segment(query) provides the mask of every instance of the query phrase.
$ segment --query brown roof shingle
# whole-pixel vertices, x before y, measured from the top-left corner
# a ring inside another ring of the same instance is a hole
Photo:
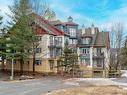
[[[98,32],[96,37],[94,45],[97,46],[105,46],[109,48],[110,46],[109,36],[109,32]]]

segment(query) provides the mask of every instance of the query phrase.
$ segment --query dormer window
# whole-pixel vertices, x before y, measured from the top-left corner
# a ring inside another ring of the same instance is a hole
[[[70,36],[76,37],[76,29],[75,28],[71,28],[69,29],[70,33]]]
[[[82,44],[90,44],[91,42],[91,38],[83,38],[82,40]]]

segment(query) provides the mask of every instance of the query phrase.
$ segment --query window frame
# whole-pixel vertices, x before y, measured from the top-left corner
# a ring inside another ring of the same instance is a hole
[[[76,37],[77,33],[76,32],[76,28],[69,28],[70,37],[71,36]]]
[[[41,65],[42,64],[42,60],[38,59],[35,60],[35,65]]]
[[[41,53],[42,52],[42,48],[38,47],[40,48],[36,48],[36,53]]]

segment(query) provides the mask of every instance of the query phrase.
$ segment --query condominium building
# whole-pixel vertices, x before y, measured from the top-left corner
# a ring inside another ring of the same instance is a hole
[[[49,72],[57,73],[58,71],[58,69],[56,68],[59,63],[59,59],[62,53],[63,47],[64,49],[65,42],[68,42],[70,47],[75,52],[79,55],[79,64],[84,72],[84,74],[86,73],[85,70],[90,70],[90,76],[91,78],[94,73],[95,72],[99,72],[95,70],[102,70],[102,72],[98,71],[101,73],[107,68],[108,68],[109,60],[109,51],[110,47],[109,34],[108,32],[99,32],[99,29],[93,25],[89,28],[86,28],[78,29],[78,24],[73,22],[73,18],[72,17],[68,17],[67,22],[63,22],[59,20],[52,21],[48,21],[41,17],[35,14],[32,14],[32,15],[35,19],[33,23],[32,22],[33,31],[35,34],[39,39],[39,44],[37,48],[36,49],[35,71],[40,73]],[[33,65],[32,56],[30,56],[28,61],[24,64],[23,70],[26,71],[32,71]],[[16,70],[20,70],[20,66],[19,62],[16,62],[14,65],[14,69]],[[11,69],[11,64],[7,64],[7,68],[10,69]]]
[[[79,45],[77,46],[79,46],[80,58],[80,62],[82,67],[85,67],[86,73],[88,69],[89,71],[90,69],[91,76],[94,76],[96,74],[103,76],[103,73],[106,73],[106,71],[108,68],[110,56],[110,50],[109,52],[110,47],[109,32],[99,32],[99,29],[92,24],[92,26],[88,28],[82,28],[80,31]]]

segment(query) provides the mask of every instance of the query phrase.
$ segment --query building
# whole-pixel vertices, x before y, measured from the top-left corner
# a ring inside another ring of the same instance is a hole
[[[69,35],[69,41],[68,39],[69,45],[75,52],[77,52],[78,46],[78,35],[79,33],[78,28],[78,24],[77,24],[73,22],[73,18],[70,16],[69,18],[68,16],[68,21],[66,22],[62,22],[59,20],[49,22],[53,25],[58,29]]]
[[[56,27],[49,23],[50,22],[37,15],[33,13],[32,15],[35,19],[33,23],[32,22],[33,32],[38,38],[39,40],[39,45],[36,49],[35,71],[36,72],[44,73],[57,72],[57,69],[55,68],[57,65],[58,59],[59,61],[59,56],[61,55],[62,49],[64,46],[65,41],[69,39],[68,35],[62,31],[56,28]],[[32,72],[33,70],[33,65],[32,54],[29,58],[29,59],[25,64],[24,62],[23,69],[24,71],[28,71]],[[14,69],[18,71],[20,70],[20,65],[18,61],[16,61],[14,65]],[[11,69],[11,64],[7,64],[7,68],[10,69]]]
[[[93,76],[93,77],[97,75],[98,76],[103,76],[105,72],[106,69],[108,69],[109,59],[110,59],[109,56],[110,51],[109,53],[110,46],[109,35],[109,33],[107,32],[99,32],[99,29],[92,24],[92,26],[88,28],[82,28],[80,31],[80,35],[79,42],[78,46],[79,46],[80,57],[80,61],[82,68],[83,66],[84,73],[86,73],[86,76],[88,72],[88,76]]]
[[[106,69],[108,69],[109,59],[109,51],[110,47],[109,34],[108,32],[99,32],[99,29],[93,25],[89,28],[83,28],[79,30],[78,28],[78,24],[77,24],[73,22],[73,18],[71,16],[69,17],[67,22],[61,22],[60,20],[48,21],[41,17],[35,14],[32,14],[32,15],[35,19],[36,20],[32,23],[33,31],[38,38],[39,38],[39,45],[36,50],[35,73],[36,72],[45,73],[55,73],[59,72],[57,68],[56,68],[59,63],[59,59],[62,53],[62,48],[63,50],[66,41],[68,41],[69,45],[75,53],[76,52],[79,56],[79,63],[81,67],[81,71],[82,69],[84,71],[84,75],[87,75],[87,73],[89,77],[91,77],[95,74],[99,74],[102,77]],[[30,56],[28,61],[24,64],[23,70],[25,71],[29,71],[29,72],[33,71],[33,65],[32,56]],[[20,70],[20,66],[19,62],[15,62],[14,67],[15,70]],[[11,69],[11,64],[7,64],[7,68],[10,69]]]

